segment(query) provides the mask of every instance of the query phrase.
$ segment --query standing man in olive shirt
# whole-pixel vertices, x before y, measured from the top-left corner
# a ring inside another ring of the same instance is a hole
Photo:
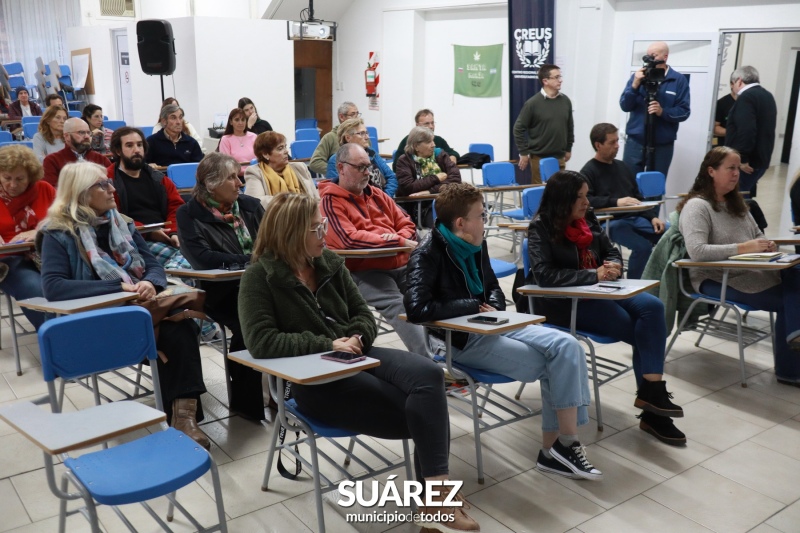
[[[539,69],[538,76],[542,86],[541,91],[526,101],[513,127],[516,146],[520,155],[519,167],[522,171],[530,164],[533,184],[542,183],[539,168],[539,162],[542,158],[553,157],[559,160],[561,170],[565,168],[565,163],[570,159],[572,146],[574,142],[574,127],[571,102],[567,96],[560,92],[562,77],[558,65],[546,64]]]

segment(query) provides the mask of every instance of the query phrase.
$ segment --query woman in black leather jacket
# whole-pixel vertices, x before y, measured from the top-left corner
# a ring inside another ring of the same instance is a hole
[[[589,206],[587,180],[575,171],[559,171],[548,180],[539,210],[528,230],[529,257],[535,284],[546,287],[592,285],[603,281],[612,282],[621,277],[623,259],[600,226]],[[583,299],[577,307],[576,328],[580,330],[613,337],[633,346],[633,365],[638,390],[634,406],[643,409],[640,421],[641,428],[667,444],[682,445],[686,442],[685,435],[674,426],[670,417],[683,417],[682,409],[671,402],[663,376],[666,336],[663,302],[649,293],[641,293],[630,298],[618,300]],[[544,314],[550,323],[565,327],[570,325],[570,300],[537,298],[534,305],[536,314]]]
[[[240,181],[238,177],[239,165],[232,157],[216,152],[207,155],[198,166],[195,186],[190,200],[178,209],[177,216],[178,230],[182,253],[195,270],[216,269],[242,270],[249,263],[253,245],[264,211],[259,200],[239,193]],[[232,331],[229,351],[245,350],[237,309],[239,280],[220,282],[202,282],[202,287],[206,292],[206,313]],[[231,378],[231,396],[229,400],[231,409],[248,418],[259,420],[264,419],[264,405],[260,373],[232,361],[226,360]]]
[[[569,335],[557,330],[538,326],[528,326],[502,335],[487,335],[456,333],[452,334],[453,360],[463,365],[503,375],[522,382],[541,381],[543,446],[539,453],[537,464],[539,470],[564,476],[598,480],[603,474],[589,463],[577,436],[577,427],[588,422],[587,406],[590,402],[585,356],[580,344]],[[445,184],[436,200],[437,219],[433,230],[412,253],[407,266],[407,287],[404,302],[409,321],[419,323],[505,309],[505,299],[491,266],[484,235],[486,217],[482,193],[471,184]],[[431,334],[443,339],[443,332],[434,329]]]

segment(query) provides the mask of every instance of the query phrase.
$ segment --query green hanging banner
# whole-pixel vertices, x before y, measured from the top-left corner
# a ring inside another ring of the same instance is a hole
[[[454,62],[455,66],[454,79],[454,93],[470,97],[484,98],[501,96],[501,66],[503,50],[503,44],[483,46],[468,46],[454,45]]]

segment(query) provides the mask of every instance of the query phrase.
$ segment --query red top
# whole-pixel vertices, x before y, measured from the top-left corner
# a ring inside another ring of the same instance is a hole
[[[39,223],[46,218],[47,212],[55,197],[55,189],[48,183],[41,180],[33,183],[34,192],[32,200],[28,205],[34,212]],[[15,226],[15,222],[8,208],[4,202],[0,201],[0,235],[4,242],[10,242],[16,235]]]
[[[63,149],[49,155],[43,160],[44,174],[44,180],[54,187],[58,185],[59,174],[62,168],[67,164],[78,160],[77,156],[70,147],[67,146]],[[84,160],[99,164],[105,168],[112,164],[106,157],[92,150],[88,150],[84,155]]]

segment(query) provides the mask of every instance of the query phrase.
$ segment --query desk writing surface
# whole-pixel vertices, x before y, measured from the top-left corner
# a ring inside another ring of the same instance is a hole
[[[775,238],[769,239],[779,245],[800,245],[800,234],[792,234],[790,235],[786,235]]]
[[[800,258],[790,263],[783,263],[763,261],[740,261],[732,260],[710,261],[694,261],[687,259],[681,259],[672,264],[681,267],[697,267],[710,268],[733,269],[771,270],[780,270],[793,267],[794,266],[800,264]]]
[[[632,206],[612,207],[595,209],[595,214],[630,213],[644,211],[660,205],[665,202],[662,200],[660,201],[648,201]]]
[[[479,186],[475,187],[483,193],[500,192],[505,192],[522,191],[527,189],[534,188],[544,187],[544,184],[512,184],[514,185],[490,186]]]
[[[399,247],[374,248],[356,249],[331,249],[331,251],[342,257],[349,258],[371,258],[392,257],[402,253],[409,253],[412,251],[412,247],[408,246],[403,246]]]
[[[448,329],[455,331],[493,335],[502,334],[517,330],[529,325],[538,324],[545,321],[545,317],[538,315],[505,311],[494,311],[492,312],[478,313],[424,323],[424,326]],[[484,316],[491,316],[501,318],[506,318],[510,321],[504,324],[498,325],[481,324],[469,322],[468,319],[479,315]],[[400,318],[407,321],[407,315],[401,313]]]
[[[348,364],[322,359],[321,356],[324,352],[293,357],[287,357],[268,359],[255,359],[246,349],[228,354],[230,359],[263,373],[271,374],[291,382],[301,384],[311,384],[345,378],[367,369],[381,365],[379,360],[369,357],[362,361]]]
[[[165,227],[165,223],[155,223],[151,224],[148,224],[140,226],[136,226],[137,231],[141,234],[145,234],[153,232],[159,230],[163,229]]]
[[[216,269],[201,270],[183,269],[166,269],[165,272],[169,275],[185,278],[189,278],[205,280],[223,280],[240,279],[245,271],[244,269],[238,270]]]
[[[3,255],[16,253],[33,250],[35,246],[34,242],[28,242],[16,243],[10,242],[12,243],[6,243],[0,244],[0,255]]]
[[[71,314],[120,305],[130,301],[138,299],[138,293],[121,291],[119,292],[96,296],[60,301],[49,301],[43,297],[39,297],[16,301],[19,306],[38,311],[55,313],[60,315]]]
[[[588,289],[591,285],[564,287],[542,287],[532,284],[523,286],[518,288],[518,292],[523,295],[528,296],[562,297],[569,298],[602,299],[626,299],[636,295],[660,284],[660,281],[656,280],[622,279],[615,282],[602,282],[610,284],[619,285],[623,288],[616,291],[607,293],[595,292]]]
[[[438,193],[425,192],[425,193],[414,195],[413,196],[395,197],[395,202],[419,201],[430,200],[435,199],[438,195]]]

